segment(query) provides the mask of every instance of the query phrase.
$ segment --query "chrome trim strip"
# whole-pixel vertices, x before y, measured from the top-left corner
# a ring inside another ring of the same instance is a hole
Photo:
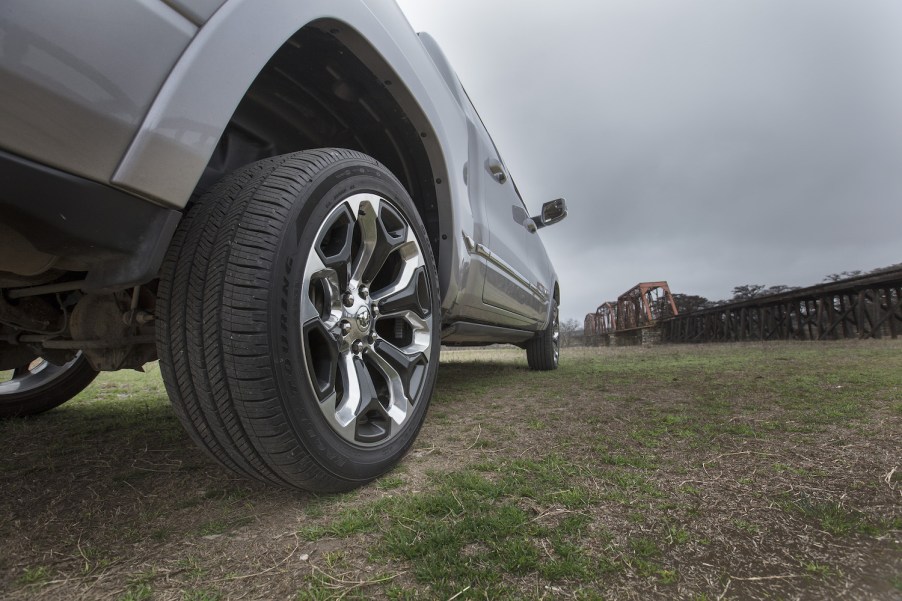
[[[514,268],[483,245],[476,243],[465,233],[463,233],[464,242],[469,254],[473,254],[481,256],[510,275],[529,290],[538,299],[542,301],[547,300],[547,292],[530,282]]]

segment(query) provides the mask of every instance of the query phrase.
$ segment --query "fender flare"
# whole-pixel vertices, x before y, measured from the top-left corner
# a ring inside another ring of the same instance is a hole
[[[399,8],[392,3],[369,3],[364,0],[303,0],[228,0],[196,34],[162,86],[111,180],[114,186],[171,208],[182,209],[187,203],[222,134],[247,90],[272,56],[302,28],[314,23],[338,34],[344,33],[370,46],[379,63],[405,85],[392,88],[409,91],[409,100],[402,105],[415,125],[432,140],[427,148],[435,173],[446,172],[443,151],[448,137],[456,134],[444,127],[439,116],[450,107],[440,106],[454,99],[427,92],[441,77],[424,51],[413,52],[411,45],[419,42]]]

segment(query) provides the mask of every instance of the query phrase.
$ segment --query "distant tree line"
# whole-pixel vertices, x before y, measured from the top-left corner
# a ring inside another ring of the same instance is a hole
[[[575,319],[571,318],[560,322],[559,326],[560,340],[560,345],[564,347],[570,346],[576,343],[576,337],[582,334],[582,325]]]
[[[798,286],[777,285],[769,286],[758,284],[744,284],[732,288],[732,297],[727,300],[712,301],[702,296],[683,294],[672,294],[679,314],[686,314],[734,302],[749,300],[760,297],[783,293],[799,289]],[[895,270],[902,269],[902,262],[885,267],[879,268],[865,273],[861,270],[844,271],[825,276],[823,282],[835,282],[862,275],[870,275]]]

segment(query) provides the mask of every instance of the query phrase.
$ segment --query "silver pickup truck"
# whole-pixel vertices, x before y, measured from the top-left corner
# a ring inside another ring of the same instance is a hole
[[[172,404],[191,437],[217,461],[236,472],[281,486],[318,491],[345,491],[389,470],[407,452],[423,422],[436,377],[440,345],[515,344],[525,348],[531,369],[557,368],[559,285],[537,231],[567,216],[563,199],[546,202],[538,215],[530,215],[501,156],[456,75],[434,40],[413,30],[393,0],[82,0],[71,2],[3,0],[0,14],[0,417],[30,415],[56,407],[86,387],[100,370],[136,369],[157,358]]]

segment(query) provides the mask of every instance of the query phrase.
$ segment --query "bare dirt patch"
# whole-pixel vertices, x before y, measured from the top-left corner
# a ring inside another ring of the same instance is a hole
[[[397,598],[677,598],[698,599],[813,598],[896,599],[902,593],[902,343],[862,342],[566,350],[560,371],[529,373],[519,350],[453,351],[444,354],[435,401],[415,448],[395,472],[351,494],[329,497],[283,492],[232,477],[194,448],[170,411],[157,373],[104,375],[82,397],[36,419],[0,423],[0,597],[56,599]]]

